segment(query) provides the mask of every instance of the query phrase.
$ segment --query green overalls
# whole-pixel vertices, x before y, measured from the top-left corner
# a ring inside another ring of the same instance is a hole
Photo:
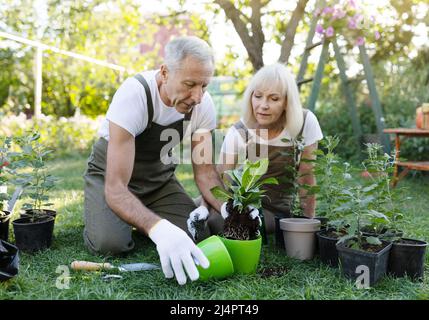
[[[162,218],[166,219],[187,232],[187,221],[190,212],[195,209],[196,205],[177,180],[175,173],[176,163],[164,164],[161,160],[161,150],[170,141],[160,141],[161,133],[167,129],[174,129],[179,133],[181,141],[191,118],[191,113],[186,114],[184,118],[166,126],[161,125],[152,121],[153,115],[153,105],[149,87],[144,77],[139,74],[134,77],[142,84],[146,93],[148,112],[148,124],[146,129],[139,135],[135,137],[135,157],[132,175],[128,185],[129,189],[143,204]],[[85,197],[84,201],[85,221],[84,238],[86,246],[93,252],[117,254],[133,250],[134,242],[131,235],[132,227],[122,220],[110,209],[105,200],[104,189],[108,140],[101,138],[94,144],[84,176],[85,184]],[[171,155],[171,148],[167,154]]]

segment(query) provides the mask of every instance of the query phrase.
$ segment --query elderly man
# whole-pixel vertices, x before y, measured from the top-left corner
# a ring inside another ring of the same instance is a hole
[[[206,203],[219,211],[222,204],[212,196],[210,189],[222,183],[211,161],[211,131],[216,128],[214,104],[206,89],[214,72],[214,61],[211,48],[202,40],[195,37],[181,37],[170,41],[165,48],[165,63],[157,70],[143,72],[126,80],[116,92],[99,133],[100,137],[93,147],[85,174],[85,222],[84,239],[87,246],[92,252],[116,254],[130,251],[134,246],[132,227],[145,234],[156,244],[164,274],[168,278],[176,277],[179,284],[186,283],[186,272],[192,281],[199,277],[196,262],[206,269],[210,263],[186,232],[188,216],[197,219],[206,219],[208,215],[207,207],[197,207],[175,177],[175,164],[168,160],[171,155],[171,147],[182,139],[187,129],[192,133],[191,150],[205,150],[194,154],[203,154],[202,159],[192,158],[195,181]],[[210,235],[207,227],[199,240]]]

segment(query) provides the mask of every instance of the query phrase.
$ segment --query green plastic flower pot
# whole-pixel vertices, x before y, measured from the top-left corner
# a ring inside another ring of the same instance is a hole
[[[251,274],[255,273],[259,262],[261,250],[262,242],[262,238],[260,235],[257,239],[253,240],[234,240],[225,238],[221,238],[227,249],[231,257],[234,267],[235,273],[244,274]]]
[[[217,236],[212,236],[196,244],[203,252],[209,261],[210,265],[207,269],[197,266],[200,276],[199,278],[202,280],[215,279],[222,279],[227,277],[233,274],[234,270],[233,263],[227,249],[221,239]]]

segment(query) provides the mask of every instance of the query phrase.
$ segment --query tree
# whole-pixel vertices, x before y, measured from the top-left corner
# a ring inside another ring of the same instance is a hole
[[[277,38],[281,41],[281,51],[279,59],[280,62],[287,63],[293,46],[295,37],[299,23],[303,17],[308,0],[298,0],[295,10],[292,13],[288,23],[285,22],[284,13],[276,11],[263,13],[262,9],[268,5],[271,0],[243,0],[239,1],[225,0],[214,0],[213,2],[222,8],[226,16],[233,24],[236,31],[240,37],[255,71],[259,69],[264,65],[263,58],[263,47],[266,38],[262,24],[262,15],[269,15],[274,19],[277,30],[285,35]],[[251,16],[244,13],[251,10]]]
[[[72,1],[46,0],[46,9],[45,20],[39,18],[31,0],[7,0],[1,5],[0,16],[0,30],[38,41],[55,47],[126,67],[133,72],[156,68],[162,61],[159,44],[155,44],[152,51],[141,55],[140,48],[141,43],[155,43],[154,35],[163,25],[169,28],[176,28],[181,33],[191,32],[201,37],[207,37],[206,24],[193,13],[187,14],[186,21],[178,17],[157,15],[146,16],[141,8],[143,3],[137,0],[111,1],[92,1],[80,0]],[[114,93],[122,81],[131,74],[120,72],[45,50],[43,54],[43,72],[42,113],[60,116],[72,116],[78,106],[85,115],[94,116],[105,113]],[[33,68],[34,48],[14,43],[10,49],[0,51],[2,69],[0,91],[0,107],[7,112],[32,111],[34,91]]]

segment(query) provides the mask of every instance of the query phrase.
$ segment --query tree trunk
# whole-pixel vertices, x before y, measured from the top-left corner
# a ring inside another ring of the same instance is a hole
[[[250,4],[252,10],[252,14],[250,18],[237,9],[231,1],[227,0],[215,0],[214,2],[220,6],[229,20],[233,23],[234,27],[240,38],[249,56],[249,58],[255,71],[260,69],[264,65],[262,51],[265,38],[262,28],[261,21],[261,8],[268,3],[266,1],[256,0],[252,0]],[[251,27],[250,30],[246,27],[249,22]]]
[[[233,23],[234,27],[240,38],[248,54],[251,63],[255,71],[259,70],[264,65],[263,60],[263,46],[265,42],[265,36],[262,29],[261,18],[261,9],[270,2],[266,0],[251,0],[250,5],[252,12],[251,16],[249,17],[235,7],[233,1],[229,0],[214,0],[214,2],[222,8],[227,18]],[[304,14],[305,8],[309,0],[299,0],[286,29],[285,38],[282,44],[279,62],[287,63],[292,48],[294,44],[294,39],[298,25]]]
[[[305,10],[305,8],[309,0],[299,0],[297,6],[294,11],[286,29],[285,36],[281,48],[281,53],[278,61],[287,64],[292,48],[294,44],[294,40],[299,22],[300,22],[303,17]]]

